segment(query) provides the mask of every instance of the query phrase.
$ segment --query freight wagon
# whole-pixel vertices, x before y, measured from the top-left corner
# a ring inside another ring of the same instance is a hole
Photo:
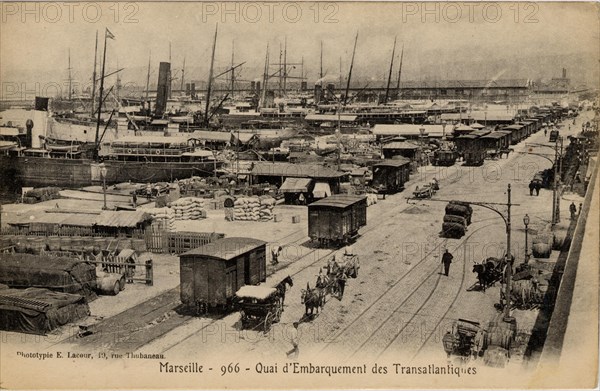
[[[400,159],[387,160],[373,165],[373,172],[372,187],[376,190],[378,194],[392,194],[404,190],[404,184],[409,180],[410,168],[410,160],[402,158]]]
[[[220,239],[180,255],[180,297],[183,304],[197,313],[222,312],[233,309],[235,293],[244,285],[256,285],[266,280],[266,242],[257,239],[240,237],[232,237]]]
[[[346,195],[339,194],[333,195],[315,202],[308,205],[308,225],[309,237],[314,241],[318,241],[319,245],[326,246],[330,244],[339,245],[346,244],[355,239],[358,235],[358,230],[362,227],[366,225],[367,219],[366,211],[367,207],[367,200],[366,196]]]

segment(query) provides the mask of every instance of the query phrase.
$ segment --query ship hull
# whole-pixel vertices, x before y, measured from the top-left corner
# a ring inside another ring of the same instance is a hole
[[[89,159],[63,159],[40,157],[16,157],[0,156],[0,177],[3,186],[17,191],[22,187],[55,186],[65,188],[76,188],[102,183],[102,178],[98,164]],[[140,162],[108,160],[104,162],[107,169],[106,184],[128,182],[145,183],[164,182],[196,176],[212,176],[216,164],[212,162]]]

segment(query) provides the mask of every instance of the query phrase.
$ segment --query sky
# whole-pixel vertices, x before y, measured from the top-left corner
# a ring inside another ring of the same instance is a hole
[[[287,58],[289,63],[304,63],[304,72],[310,83],[319,78],[320,44],[323,43],[323,66],[327,80],[339,80],[341,58],[343,75],[347,75],[355,37],[358,32],[353,78],[379,81],[388,75],[394,37],[397,41],[394,70],[396,75],[401,49],[404,44],[402,80],[551,78],[560,76],[562,67],[567,68],[570,77],[577,83],[598,84],[599,48],[600,43],[598,5],[591,3],[405,3],[377,2],[338,3],[286,2],[224,3],[219,2],[79,3],[1,3],[0,46],[0,75],[4,90],[34,83],[63,83],[67,79],[68,53],[70,49],[73,78],[80,83],[89,83],[93,69],[95,33],[99,31],[99,54],[102,50],[105,27],[113,33],[116,39],[107,41],[107,71],[126,68],[121,74],[124,83],[145,84],[148,60],[151,55],[151,83],[156,84],[158,62],[169,60],[169,42],[174,72],[180,72],[184,57],[186,62],[186,80],[207,80],[215,27],[218,31],[215,65],[217,72],[231,66],[232,46],[236,46],[234,63],[246,62],[240,69],[239,77],[246,80],[261,79],[268,43],[271,64],[279,63],[279,48],[287,41]],[[289,74],[300,76],[300,65]]]

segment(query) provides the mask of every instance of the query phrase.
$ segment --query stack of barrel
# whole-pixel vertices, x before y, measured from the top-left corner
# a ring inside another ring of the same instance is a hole
[[[468,203],[460,201],[450,201],[445,208],[445,214],[442,227],[442,236],[449,238],[461,238],[465,234],[467,227],[471,222],[472,208]]]

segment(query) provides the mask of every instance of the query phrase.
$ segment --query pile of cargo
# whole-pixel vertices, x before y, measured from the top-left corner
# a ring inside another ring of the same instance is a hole
[[[23,203],[27,204],[31,204],[49,200],[56,199],[60,198],[59,188],[55,187],[44,187],[42,188],[38,188],[30,190],[25,193],[23,197]]]
[[[244,197],[236,199],[233,204],[233,220],[250,221],[268,221],[274,218],[273,210],[275,203],[275,199],[269,196],[262,196],[260,197]]]
[[[377,203],[377,194],[369,193],[367,195],[367,206],[370,206]]]
[[[442,227],[442,236],[449,238],[460,238],[465,235],[468,226],[471,222],[472,208],[468,203],[459,201],[452,201],[447,204],[445,210],[446,214],[445,214]]]
[[[152,208],[147,210],[148,213],[152,215],[153,219],[153,225],[159,226],[160,228],[164,228],[172,232],[175,228],[175,211],[167,206],[162,208]]]
[[[174,212],[174,216],[175,220],[197,220],[202,218],[206,218],[206,212],[204,206],[204,199],[200,198],[192,197],[184,197],[186,198],[181,198],[168,204],[168,205]]]

